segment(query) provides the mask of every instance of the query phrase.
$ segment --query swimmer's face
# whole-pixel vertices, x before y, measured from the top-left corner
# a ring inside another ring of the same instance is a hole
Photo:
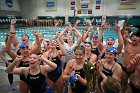
[[[68,42],[73,42],[73,37],[72,36],[68,36],[67,39]]]
[[[57,44],[55,40],[52,40],[50,43],[50,48],[54,49],[55,47],[56,49]]]
[[[26,57],[27,56],[29,55],[29,48],[28,47],[26,48],[21,48],[20,51],[21,55]]]
[[[109,38],[106,40],[106,44],[110,46],[113,46],[115,42],[112,38]]]
[[[43,39],[43,34],[41,33],[39,33],[38,36],[40,40]]]
[[[40,64],[40,60],[38,55],[34,54],[32,54],[29,58],[29,62],[30,66],[35,66],[39,64]]]
[[[106,52],[105,54],[105,58],[109,61],[114,60],[115,56],[112,52]]]
[[[87,52],[91,51],[91,47],[92,48],[90,44],[86,43],[85,46],[85,53],[87,50]]]
[[[77,49],[76,51],[75,49],[74,56],[75,60],[80,62],[80,61],[84,59],[84,55],[85,55],[83,51],[84,50]]]
[[[132,44],[138,44],[140,41],[140,37],[136,36],[137,35],[133,35],[132,34],[131,39]]]
[[[22,37],[22,43],[27,43],[29,39],[28,36],[24,35]]]

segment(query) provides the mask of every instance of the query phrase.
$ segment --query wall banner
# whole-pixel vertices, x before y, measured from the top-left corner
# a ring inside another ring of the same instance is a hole
[[[18,1],[16,0],[0,0],[0,10],[13,11],[20,11]]]
[[[44,0],[45,2],[44,1],[45,7],[45,11],[56,11],[57,9],[57,0]]]

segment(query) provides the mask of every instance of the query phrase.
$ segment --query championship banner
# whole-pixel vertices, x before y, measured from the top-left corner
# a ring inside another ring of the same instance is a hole
[[[70,10],[75,10],[76,9],[75,6],[75,1],[72,0],[70,3]]]
[[[76,0],[76,3],[77,9],[82,10],[86,10],[84,9],[88,10],[92,10],[93,9],[94,1],[94,0]]]
[[[137,5],[138,5],[136,0],[118,0],[118,9],[136,9]]]
[[[120,0],[120,3],[123,4],[134,4],[135,3],[136,5],[136,0]]]
[[[89,4],[90,2],[90,0],[80,0],[80,3],[83,4]]]
[[[13,11],[21,11],[19,9],[19,5],[17,0],[0,0],[0,10]]]
[[[44,0],[45,2],[45,11],[56,11],[57,9],[57,0]]]

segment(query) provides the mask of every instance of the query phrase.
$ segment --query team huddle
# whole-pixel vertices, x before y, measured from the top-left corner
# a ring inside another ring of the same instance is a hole
[[[117,37],[116,41],[113,37],[108,36],[104,45],[103,40],[103,34],[105,29],[108,29],[110,23],[104,22],[98,27],[96,35],[94,32],[94,27],[89,19],[86,24],[86,25],[81,34],[78,30],[77,27],[81,20],[77,20],[73,27],[69,21],[66,25],[62,32],[58,32],[57,29],[59,23],[55,21],[55,27],[54,31],[55,39],[51,38],[44,38],[43,34],[38,31],[34,30],[32,32],[35,38],[34,42],[30,45],[29,40],[30,36],[26,34],[22,34],[21,39],[22,42],[19,42],[16,36],[16,33],[14,25],[16,24],[16,19],[12,19],[10,27],[10,30],[6,37],[5,42],[1,45],[0,54],[1,59],[5,62],[6,66],[5,72],[7,72],[11,90],[15,90],[16,89],[13,83],[13,74],[19,75],[20,78],[19,83],[20,92],[23,93],[140,93],[140,34],[140,30],[137,28],[136,32],[131,31],[131,27],[127,27],[127,20],[123,21],[123,27],[117,24],[115,24],[114,28],[116,32],[112,33],[117,33]],[[76,37],[77,41],[74,40],[74,37]]]

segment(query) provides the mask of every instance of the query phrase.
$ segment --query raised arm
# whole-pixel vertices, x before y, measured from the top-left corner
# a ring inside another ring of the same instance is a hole
[[[11,32],[9,32],[8,37],[8,39],[6,43],[6,50],[5,50],[10,57],[14,60],[17,56],[15,52],[11,50],[11,44],[13,40],[12,40],[14,36],[15,38],[15,33]]]
[[[36,41],[34,42],[36,42],[35,46],[31,49],[30,54],[30,55],[35,53],[39,50],[41,45],[41,41],[39,40],[38,33],[37,31],[33,30],[32,32],[34,35],[36,39]]]
[[[92,24],[90,20],[87,21],[87,22],[89,26],[90,38],[90,40],[92,40],[94,31]]]
[[[79,20],[77,20],[74,26],[75,29],[81,21]]]
[[[72,31],[77,38],[80,37],[82,37],[81,33],[75,28],[72,28]]]
[[[100,52],[103,51],[104,47],[102,41],[103,32],[103,28],[102,25],[99,29],[98,38],[98,46],[97,46]]]
[[[64,33],[68,30],[68,27],[65,27],[63,31],[61,31],[61,34],[60,32],[59,37],[62,37]]]
[[[82,38],[83,42],[88,42],[86,41],[89,31],[90,33],[90,38],[89,36],[90,40],[91,40],[93,36],[93,26],[90,26],[88,30],[84,33],[83,32],[83,37]]]
[[[16,33],[15,29],[16,19],[12,19],[11,21],[10,28],[10,32],[15,33]],[[18,46],[19,42],[17,38],[15,37],[17,36],[14,37],[12,42],[15,47]]]
[[[117,48],[118,52],[117,54],[120,54],[122,50],[123,46],[123,38],[121,34],[120,27],[119,28],[116,24],[115,27],[115,29],[118,35],[118,44]]]
[[[63,56],[67,55],[66,54],[66,50],[60,42],[59,39],[59,37],[56,37],[56,41],[59,47],[60,51],[59,54],[60,52],[60,57]]]
[[[59,23],[58,21],[56,22],[55,23],[54,31],[55,35],[57,35],[55,34],[59,31],[57,31],[57,27]]]
[[[80,44],[82,40],[82,36],[76,28],[72,28],[72,33],[73,31],[74,35],[76,35],[78,39],[77,40],[77,45],[81,45]]]

